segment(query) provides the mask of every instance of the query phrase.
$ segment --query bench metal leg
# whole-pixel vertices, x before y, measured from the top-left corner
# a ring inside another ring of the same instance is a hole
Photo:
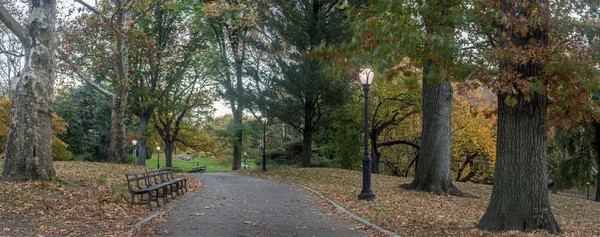
[[[148,194],[148,198],[146,203],[148,204],[150,211],[154,210],[152,209],[151,198],[151,192],[146,193]],[[140,199],[142,199],[144,195],[142,194],[140,197]]]

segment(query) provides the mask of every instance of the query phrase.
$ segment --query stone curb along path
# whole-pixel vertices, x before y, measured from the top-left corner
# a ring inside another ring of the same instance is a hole
[[[353,219],[378,231],[385,234],[389,235],[393,237],[401,237],[393,232],[376,225],[372,223],[365,219],[358,216],[344,208],[322,194],[306,186],[299,184],[288,182],[281,182],[288,185],[300,187],[311,192],[316,195],[325,200],[335,207],[337,209],[344,213]],[[130,229],[125,236],[132,236],[136,229],[140,228],[144,224],[165,213],[172,211],[180,202],[189,198],[194,195],[185,195],[183,199],[173,203],[166,204],[166,210],[158,210],[151,214],[134,225]]]
[[[301,187],[315,194],[321,198],[325,200],[331,204],[337,209],[349,216],[355,220],[376,230],[382,233],[387,234],[393,237],[399,237],[401,236],[389,230],[383,228],[372,223],[365,219],[358,216],[344,208],[322,194],[306,186],[299,184],[288,182],[282,182],[284,183],[295,186]]]

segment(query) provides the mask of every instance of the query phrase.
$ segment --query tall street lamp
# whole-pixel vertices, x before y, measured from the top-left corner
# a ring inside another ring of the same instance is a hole
[[[361,192],[358,196],[358,200],[375,200],[375,195],[371,188],[371,163],[372,159],[369,155],[368,142],[368,92],[374,78],[374,73],[371,69],[367,68],[365,69],[361,69],[359,76],[361,82],[363,86],[364,96],[365,100],[364,115],[364,155],[362,159],[363,163],[363,186]]]
[[[133,139],[135,140],[132,140],[133,150],[133,156],[136,157],[137,157],[136,154],[136,150],[137,140]]]
[[[156,148],[158,152],[157,163],[157,168],[160,169],[160,148],[158,145]]]
[[[262,116],[261,121],[263,125],[263,141],[262,148],[263,152],[262,157],[262,171],[267,171],[266,164],[266,154],[265,150],[266,146],[266,124],[268,123],[268,119],[267,117],[263,117]]]

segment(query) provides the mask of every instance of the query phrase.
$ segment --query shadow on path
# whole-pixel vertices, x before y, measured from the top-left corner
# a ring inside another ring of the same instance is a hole
[[[203,185],[208,186],[197,193],[188,193],[189,197],[174,208],[166,223],[159,224],[157,228],[161,234],[171,236],[221,236],[225,237],[276,236],[368,236],[368,232],[356,228],[359,224],[342,220],[333,214],[334,208],[321,206],[320,202],[312,196],[289,185],[251,177],[227,173],[205,173],[200,180],[205,179]]]

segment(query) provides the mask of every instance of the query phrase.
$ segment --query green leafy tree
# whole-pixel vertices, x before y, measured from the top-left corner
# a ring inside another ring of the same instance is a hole
[[[343,104],[347,99],[348,80],[341,78],[335,78],[324,71],[327,61],[323,61],[314,50],[324,45],[338,44],[351,39],[350,24],[345,14],[346,4],[342,1],[292,1],[276,0],[263,2],[259,9],[270,9],[261,13],[262,27],[270,32],[270,36],[273,40],[268,50],[272,50],[271,54],[279,55],[276,61],[277,68],[272,70],[280,72],[280,76],[273,78],[266,99],[258,103],[266,105],[264,110],[270,117],[274,117],[288,124],[302,134],[303,139],[301,164],[304,168],[310,166],[314,132],[324,115],[330,113],[332,109]]]
[[[213,67],[217,78],[221,86],[221,95],[229,104],[232,110],[234,124],[236,129],[236,139],[233,144],[232,163],[232,170],[238,170],[241,166],[244,131],[242,130],[243,114],[246,104],[243,93],[245,88],[243,77],[245,76],[244,67],[246,63],[248,47],[248,39],[255,23],[256,15],[256,6],[255,1],[245,0],[218,0],[210,3],[204,6],[203,10],[208,27],[212,30],[213,40],[215,47]]]
[[[147,12],[146,16],[142,17],[132,30],[133,36],[129,42],[132,49],[130,64],[130,86],[129,109],[140,119],[138,145],[139,154],[138,159],[138,165],[145,165],[147,145],[149,141],[147,134],[148,126],[154,112],[163,97],[168,96],[175,91],[180,81],[185,80],[193,66],[199,63],[200,57],[195,56],[204,48],[202,40],[205,36],[201,33],[198,14],[193,6],[197,4],[197,1],[187,0],[168,0],[159,5],[150,7]]]
[[[477,21],[473,25],[479,26],[475,32],[482,33],[481,38],[487,40],[482,44],[490,46],[478,51],[482,66],[472,78],[479,78],[478,83],[483,83],[490,86],[498,96],[497,162],[491,199],[485,213],[477,224],[478,228],[491,231],[544,229],[551,233],[562,232],[551,210],[546,183],[547,171],[547,126],[554,125],[563,129],[597,115],[597,105],[592,102],[591,92],[597,90],[599,75],[597,66],[599,52],[595,46],[599,43],[597,21],[585,14],[586,9],[585,2],[573,1],[548,1],[544,0],[526,1],[504,0],[502,1],[476,1],[473,6]],[[572,12],[582,13],[575,17]]]
[[[64,89],[59,91],[55,100],[54,109],[58,115],[62,117],[68,125],[65,133],[57,136],[68,145],[67,149],[78,159],[89,161],[107,161],[110,135],[111,104],[103,95],[86,87],[78,87],[70,89]]]

